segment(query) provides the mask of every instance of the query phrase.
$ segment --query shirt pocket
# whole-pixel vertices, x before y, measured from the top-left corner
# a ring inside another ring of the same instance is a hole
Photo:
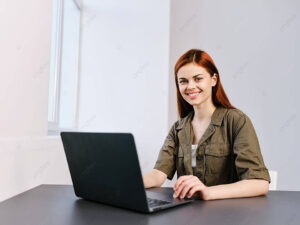
[[[225,174],[230,170],[231,160],[231,152],[229,144],[219,143],[213,143],[208,146],[205,151],[205,159],[206,157],[205,164],[205,168],[207,172],[207,174]]]
[[[177,153],[175,157],[176,157],[176,165],[177,175],[178,177],[183,175],[185,174],[184,161],[184,155],[183,150],[181,146],[179,146]]]

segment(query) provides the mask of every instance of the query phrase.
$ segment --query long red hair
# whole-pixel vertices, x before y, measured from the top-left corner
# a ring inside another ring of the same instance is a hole
[[[213,103],[216,107],[218,106],[228,108],[236,108],[232,106],[222,86],[220,79],[219,73],[212,59],[206,52],[199,49],[191,49],[182,55],[176,62],[174,71],[175,73],[175,80],[177,92],[177,104],[178,112],[181,119],[186,116],[193,110],[193,106],[189,104],[189,103],[185,101],[180,93],[177,79],[178,79],[177,75],[180,68],[189,63],[194,63],[206,69],[206,71],[210,74],[211,78],[215,73],[217,77],[217,83],[212,89],[212,99]]]

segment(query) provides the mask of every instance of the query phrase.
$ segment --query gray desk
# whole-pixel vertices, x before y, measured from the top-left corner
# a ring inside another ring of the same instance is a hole
[[[274,225],[278,224],[283,225],[300,225],[300,192],[289,192],[283,191],[269,192],[267,196],[250,198],[207,201],[198,200],[190,204],[173,208],[152,214],[143,214],[123,209],[84,200],[75,197],[72,186],[64,185],[42,185],[0,203],[0,225],[18,225],[22,224],[31,225],[78,225],[109,224],[117,225],[120,224],[126,224],[131,225],[135,224],[190,225],[199,225],[203,224],[208,225],[215,225],[219,224],[226,225],[247,225],[251,224],[260,225],[267,224]]]

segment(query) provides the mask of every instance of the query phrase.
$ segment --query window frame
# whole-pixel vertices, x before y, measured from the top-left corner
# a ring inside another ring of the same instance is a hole
[[[63,36],[64,28],[63,30],[64,18],[64,0],[57,0],[58,4],[57,19],[55,27],[53,25],[51,29],[56,29],[57,31],[55,38],[55,45],[54,56],[51,52],[51,60],[54,60],[54,68],[52,74],[50,74],[49,81],[52,75],[54,77],[53,88],[53,102],[52,104],[53,110],[51,118],[54,120],[49,120],[49,115],[48,116],[48,135],[58,135],[62,130],[67,131],[76,131],[78,127],[78,116],[79,94],[79,61],[81,41],[81,31],[79,38],[79,46],[77,58],[77,63],[78,61],[77,67],[78,67],[77,71],[75,91],[75,103],[73,127],[71,128],[66,128],[60,127],[59,123],[60,105],[61,83],[61,72],[62,56],[63,40]],[[81,16],[81,6],[79,0],[72,0],[76,7],[80,12],[80,18]],[[79,25],[81,27],[81,21]],[[52,40],[50,44],[53,44]],[[49,114],[49,109],[47,113]],[[50,89],[49,94],[50,96]],[[81,30],[81,28],[78,29]]]

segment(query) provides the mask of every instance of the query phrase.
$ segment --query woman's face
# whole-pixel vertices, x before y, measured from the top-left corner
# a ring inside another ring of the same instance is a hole
[[[212,78],[204,67],[202,67],[194,63],[189,63],[180,68],[177,75],[177,80],[180,92],[183,98],[190,104],[194,106],[199,105],[207,101],[211,101],[212,87],[216,85],[217,78],[215,73]]]

